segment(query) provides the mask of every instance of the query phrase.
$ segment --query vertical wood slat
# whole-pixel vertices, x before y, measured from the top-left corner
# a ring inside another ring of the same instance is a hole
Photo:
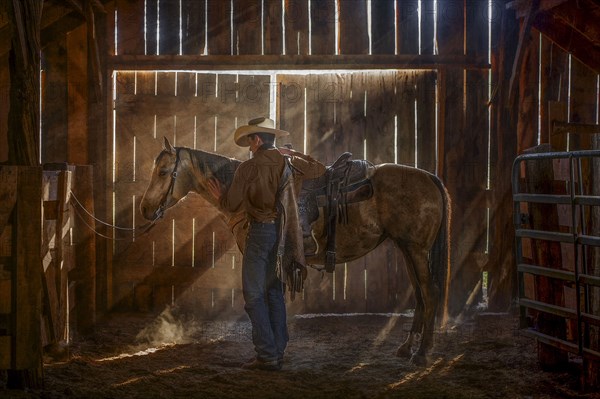
[[[283,9],[281,0],[264,0],[264,53],[268,55],[279,55],[283,54],[283,32],[282,17]]]
[[[425,72],[417,75],[417,88],[416,92],[417,110],[417,167],[433,173],[436,171],[436,127],[435,123],[436,103],[436,72]]]
[[[179,267],[191,267],[194,263],[192,256],[192,243],[191,238],[194,213],[193,208],[188,207],[189,213],[180,211],[172,213],[175,221],[174,243],[175,259],[174,264]],[[177,115],[175,128],[176,138],[176,143],[178,147],[188,147],[193,148],[194,144],[194,132],[195,118],[191,115]],[[176,81],[177,87],[177,97],[190,98],[196,94],[195,73],[185,72],[178,72]],[[202,200],[194,198],[190,195],[188,199],[194,202],[197,207]],[[178,294],[180,287],[175,287]]]
[[[571,89],[570,93],[571,97],[570,122],[579,123],[596,124],[596,119],[597,95],[595,90],[597,78],[597,74],[573,57],[571,63]],[[578,135],[570,134],[570,150],[586,150],[592,148],[592,135]],[[589,168],[587,173],[584,172],[584,176],[589,176]]]
[[[342,91],[344,95],[343,99],[338,108],[339,129],[337,131],[338,137],[336,139],[336,153],[340,154],[343,152],[348,151],[352,153],[354,159],[363,159],[363,154],[364,140],[366,135],[365,97],[367,92],[367,75],[363,73],[342,74]]]
[[[310,39],[309,32],[309,17],[308,0],[285,0],[284,20],[285,26],[285,54],[290,55],[305,55],[309,54],[309,43]]]
[[[508,89],[499,82],[509,81],[514,57],[518,41],[518,22],[514,16],[513,12],[501,11],[494,7],[492,33],[492,43],[497,43],[492,52],[492,86],[494,94],[492,102],[492,120],[494,124],[492,132],[492,151],[494,164],[492,185],[494,206],[491,211],[491,226],[493,226],[493,239],[490,250],[490,261],[487,267],[489,273],[488,280],[488,308],[492,311],[505,311],[510,308],[513,299],[516,295],[516,273],[513,247],[514,237],[514,227],[511,218],[513,214],[512,188],[511,183],[511,166],[516,154],[516,135],[507,135],[505,131],[515,131],[516,111],[514,106],[507,106]]]
[[[87,334],[92,332],[96,321],[96,237],[88,226],[95,228],[95,222],[91,216],[81,214],[81,218],[85,218],[85,224],[80,217],[74,215],[73,226],[73,233],[76,238],[75,259],[75,268],[70,278],[76,281],[76,295],[74,299],[76,307],[76,325],[78,334]],[[94,201],[93,194],[94,188],[93,167],[88,165],[80,165],[75,168],[75,182],[73,190],[78,199],[88,211],[94,214]]]
[[[217,116],[216,137],[216,152],[226,156],[239,156],[246,153],[246,149],[237,146],[233,140],[233,133],[235,130],[235,120],[237,104],[239,98],[238,83],[239,75],[231,74],[218,74],[218,101],[220,110]]]
[[[16,209],[16,236],[14,240],[15,258],[12,292],[13,320],[13,349],[14,357],[10,369],[19,370],[38,370],[41,366],[41,359],[42,351],[40,339],[41,289],[40,257],[41,239],[41,196],[42,178],[41,167],[19,167]]]
[[[369,50],[369,40],[367,6],[366,0],[354,0],[350,1],[338,1],[339,25],[339,43],[336,43],[339,49],[339,54],[368,54]]]
[[[397,0],[397,32],[398,54],[419,54],[419,25],[418,2],[417,0]]]
[[[458,191],[454,201],[460,203],[462,210],[461,230],[462,242],[458,247],[464,263],[462,269],[453,282],[455,289],[462,294],[455,295],[464,309],[476,306],[481,297],[481,270],[484,257],[486,232],[486,195],[488,119],[487,115],[488,89],[488,71],[475,71],[467,70],[465,74],[466,97],[465,102],[465,126],[462,146],[460,150],[465,168],[461,177],[457,182]],[[466,3],[466,54],[486,54],[488,45],[488,20],[486,16],[487,4],[483,2]]]
[[[230,1],[224,0],[208,0],[207,19],[207,32],[208,54],[213,55],[232,55],[231,28],[231,13],[232,13]]]
[[[434,0],[421,0],[421,54],[434,54],[434,40],[437,40],[434,36],[434,20],[435,16],[434,7],[435,7]]]
[[[395,26],[396,19],[394,1],[375,1],[371,3],[372,21],[376,21],[376,23],[372,23],[371,29],[372,51],[373,54],[394,54],[395,52],[396,35]]]
[[[396,76],[396,96],[395,100],[397,121],[398,128],[397,135],[397,162],[404,165],[415,166],[415,122],[415,107],[416,93],[415,88],[417,75],[413,72],[398,72]],[[393,149],[394,143],[392,142],[391,148]],[[383,105],[385,108],[385,99]]]
[[[180,0],[159,0],[159,51],[161,55],[175,55],[180,53]]]
[[[155,260],[157,267],[168,268],[175,265],[174,246],[177,243],[173,243],[174,231],[177,227],[176,220],[174,225],[175,215],[172,211],[169,215],[162,220],[164,226],[163,235],[159,237],[155,240]],[[173,285],[168,282],[160,282],[153,286],[153,308],[159,310],[172,303],[172,297]],[[165,136],[176,145],[176,120],[175,115],[167,114],[157,115],[157,137]],[[175,79],[175,72],[157,72],[156,91],[157,96],[173,96],[176,90]]]
[[[66,35],[44,47],[44,55],[46,62],[44,73],[44,83],[42,87],[42,127],[44,132],[41,145],[42,151],[42,163],[55,162],[64,162],[67,158],[67,135],[64,126],[68,125],[67,106],[68,102],[67,95],[67,59],[64,55],[66,51]],[[8,90],[9,82],[0,82],[0,88]],[[6,102],[1,102],[4,110],[8,110],[10,105]],[[8,67],[1,70],[0,74],[8,74]],[[0,117],[0,126],[6,126],[5,120]],[[7,150],[9,145],[0,147]],[[4,158],[0,155],[0,160]]]
[[[335,0],[310,1],[311,38],[311,50],[313,55],[330,55],[336,53],[335,32]]]
[[[234,33],[233,37],[234,45],[234,49],[233,54],[245,55],[252,54],[262,54],[262,42],[263,38],[262,23],[262,0],[237,0],[234,4]]]
[[[158,11],[159,13],[158,4],[159,0],[147,0],[145,13],[146,17],[146,40],[145,47],[147,55],[154,55],[158,54],[158,44],[157,40],[158,24]]]
[[[7,141],[8,137],[8,122],[10,82],[10,73],[8,61],[8,55],[0,57],[0,144],[0,162],[8,161],[8,145]]]
[[[458,187],[464,155],[461,150],[465,145],[461,135],[464,130],[463,90],[464,86],[463,70],[458,68],[448,68],[440,72],[440,125],[440,147],[439,158],[442,166],[440,173],[453,201],[452,231],[460,231],[464,212],[463,207],[454,200],[459,190]],[[437,37],[440,55],[463,54],[464,26],[463,1],[447,1],[439,4],[437,19]],[[451,252],[452,275],[447,277],[452,281],[453,277],[461,270],[464,262],[457,247],[457,240],[453,240]],[[449,309],[450,314],[456,314],[462,310],[463,303],[461,298],[455,299],[451,293],[450,298]]]
[[[551,136],[551,130],[550,119],[557,119],[556,108],[561,103],[565,113],[563,121],[567,122],[566,117],[568,98],[569,73],[568,58],[568,54],[544,36],[542,34],[540,68],[541,74],[539,78],[541,86],[540,89],[540,123],[541,143],[546,143],[550,142],[556,150],[566,150],[566,135]],[[534,38],[538,37],[536,30],[531,30],[535,33]]]
[[[295,150],[304,152],[305,108],[304,110],[305,98],[306,77],[299,75],[278,75],[279,100],[278,105],[279,106],[278,117],[279,128],[290,132],[290,136],[284,138],[283,143],[290,143]]]
[[[88,164],[88,149],[87,145],[88,141],[87,123],[88,107],[87,109],[88,97],[87,33],[85,24],[72,31],[67,34],[67,52],[69,56],[67,60],[67,96],[68,100],[67,107],[69,117],[67,133],[68,139],[68,162],[76,164]]]
[[[206,16],[205,2],[201,0],[182,0],[181,12],[182,16],[181,26],[182,36],[182,53],[186,55],[194,55],[203,54],[205,49],[205,44],[206,34],[205,30]]]
[[[367,95],[366,135],[367,159],[376,164],[387,162],[394,163],[394,141],[395,117],[394,107],[390,107],[390,103],[393,102],[396,79],[396,73],[392,72],[380,72],[376,74],[370,74],[367,79],[369,84]],[[414,119],[414,110],[411,118]]]
[[[539,64],[539,42],[532,30],[532,34],[527,39],[527,45],[521,66],[519,93],[519,108],[518,135],[517,152],[521,153],[528,148],[534,147],[537,143],[537,133],[538,111],[537,107],[538,101],[538,94],[537,79]]]
[[[144,17],[145,13],[144,6],[144,1],[118,0],[115,2],[117,14],[117,50],[118,54],[123,55],[131,54],[132,55],[143,55],[145,50],[144,31]]]
[[[215,142],[215,116],[198,110],[196,113],[196,137],[195,148],[205,151],[214,152]],[[207,104],[207,106],[218,101],[216,97],[217,93],[216,80],[218,75],[214,74],[204,74],[200,73],[196,75],[198,96],[202,102]]]

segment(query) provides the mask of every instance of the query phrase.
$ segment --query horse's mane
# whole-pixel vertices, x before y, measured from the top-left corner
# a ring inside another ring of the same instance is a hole
[[[188,151],[194,167],[201,171],[206,176],[213,176],[227,187],[231,184],[235,171],[242,161],[232,158],[227,157],[222,155],[205,151],[193,149],[185,147],[180,148]]]

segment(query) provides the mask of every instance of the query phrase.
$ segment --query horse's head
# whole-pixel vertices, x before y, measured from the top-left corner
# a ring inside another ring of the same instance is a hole
[[[140,205],[140,210],[143,217],[149,220],[155,220],[162,217],[165,210],[174,205],[189,192],[189,187],[185,187],[183,175],[188,166],[189,160],[183,160],[181,156],[181,149],[175,149],[165,137],[164,139],[164,145],[162,150],[155,160],[150,182],[142,198]]]

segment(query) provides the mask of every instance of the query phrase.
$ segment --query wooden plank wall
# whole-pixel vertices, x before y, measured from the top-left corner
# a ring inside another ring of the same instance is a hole
[[[0,162],[6,162],[8,159],[8,123],[10,79],[8,59],[8,55],[0,57]]]
[[[116,79],[115,161],[114,196],[114,219],[117,225],[130,226],[142,220],[137,209],[154,158],[160,149],[163,135],[174,143],[246,159],[249,154],[232,143],[231,131],[255,115],[270,115],[271,101],[276,101],[276,118],[279,126],[292,132],[292,145],[330,164],[342,151],[352,151],[355,158],[365,158],[375,163],[398,162],[436,172],[437,166],[435,118],[437,73],[433,71],[291,75],[285,74],[255,76],[251,74],[167,72],[132,72],[117,72]],[[373,37],[369,45],[367,1],[314,1],[302,0],[266,1],[246,0],[233,2],[210,0],[206,3],[183,0],[179,11],[177,2],[159,1],[137,2],[118,0],[116,5],[118,33],[115,54],[368,54],[370,50],[380,54],[433,54],[433,1],[423,1],[422,32],[419,50],[417,2],[373,2],[372,14],[386,23],[373,23]],[[124,240],[114,243],[114,303],[127,308],[149,309],[171,303],[174,298],[194,304],[202,315],[214,315],[219,303],[235,304],[241,310],[239,272],[241,256],[216,212],[199,198],[192,196],[170,212],[161,223],[164,227],[134,240],[129,233],[113,233]],[[414,306],[402,256],[389,242],[363,259],[338,267],[334,276],[310,272],[305,294],[292,308],[298,312],[402,310]],[[179,31],[171,15],[182,14],[182,37],[178,46],[176,35],[165,38],[164,29]],[[198,283],[181,285],[181,275],[189,275]],[[336,35],[336,5],[339,18],[339,31]],[[146,39],[140,38],[146,24]],[[276,83],[277,95],[270,95]],[[397,33],[395,23],[402,27]]]

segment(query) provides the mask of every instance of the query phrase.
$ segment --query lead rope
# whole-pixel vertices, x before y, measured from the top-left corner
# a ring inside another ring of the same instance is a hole
[[[106,222],[98,218],[85,208],[72,191],[70,191],[71,198],[74,200],[74,204],[78,206],[78,207],[72,207],[77,215],[87,227],[97,235],[101,237],[115,241],[131,240],[131,237],[127,238],[119,238],[111,237],[101,233],[88,223],[84,216],[78,208],[82,210],[95,221],[110,228],[123,231],[132,231],[130,232],[142,231],[139,236],[142,236],[148,233],[155,224],[160,218],[160,214],[151,221],[143,225],[131,228],[118,226]]]

